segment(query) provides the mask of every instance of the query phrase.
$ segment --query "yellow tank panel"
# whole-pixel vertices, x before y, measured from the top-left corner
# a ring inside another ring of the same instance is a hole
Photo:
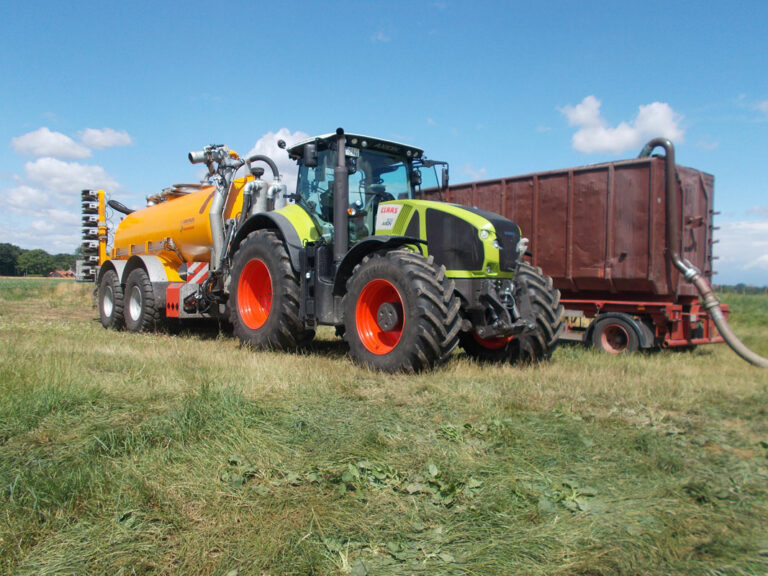
[[[182,263],[195,261],[209,262],[212,245],[209,211],[215,192],[214,186],[198,186],[199,190],[177,196],[169,197],[164,201],[129,214],[121,221],[115,233],[112,251],[112,259],[126,259],[135,254],[153,254],[165,261]],[[224,220],[238,216],[242,207],[242,188],[251,177],[235,179],[224,210]],[[181,254],[180,259],[173,248]]]

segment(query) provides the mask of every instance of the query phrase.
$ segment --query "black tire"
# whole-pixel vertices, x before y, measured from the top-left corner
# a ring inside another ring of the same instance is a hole
[[[604,352],[612,354],[627,354],[637,352],[640,348],[639,328],[631,318],[626,318],[616,315],[612,315],[596,319],[591,330],[591,342],[594,347]]]
[[[109,328],[118,330],[124,328],[124,317],[123,313],[124,301],[123,289],[116,271],[109,270],[104,273],[99,284],[98,291],[98,302],[100,321],[104,328]]]
[[[484,340],[476,336],[475,332],[463,332],[460,341],[462,348],[473,358],[485,362],[535,363],[548,360],[558,345],[563,323],[564,308],[560,303],[560,292],[553,287],[552,279],[542,273],[540,269],[523,262],[518,269],[515,279],[516,289],[515,298],[518,302],[525,289],[534,313],[536,327],[534,331],[509,338],[495,338]]]
[[[430,369],[444,362],[457,345],[460,328],[460,301],[454,293],[454,282],[445,276],[445,267],[436,266],[432,257],[428,259],[417,253],[402,249],[393,251],[372,253],[357,266],[348,282],[343,305],[345,326],[344,337],[349,344],[351,357],[361,365],[386,372],[417,372]]]
[[[229,304],[229,315],[234,333],[242,343],[259,348],[274,349],[290,349],[305,346],[314,338],[314,330],[305,328],[300,318],[300,286],[296,275],[292,268],[287,249],[282,241],[273,230],[258,230],[249,234],[239,247],[233,258]]]
[[[153,331],[158,327],[160,312],[156,307],[156,300],[152,284],[146,271],[142,268],[137,268],[129,274],[125,284],[124,307],[125,326],[128,331],[135,332],[146,332]]]

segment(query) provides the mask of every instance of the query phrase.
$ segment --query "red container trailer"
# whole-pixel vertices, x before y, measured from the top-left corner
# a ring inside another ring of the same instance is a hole
[[[519,224],[524,236],[528,236],[531,263],[542,268],[561,292],[566,311],[568,329],[561,339],[581,340],[613,353],[656,347],[690,347],[700,344],[723,341],[706,311],[700,305],[696,288],[685,280],[672,261],[670,253],[675,252],[696,267],[709,283],[713,273],[713,204],[714,176],[696,170],[676,165],[676,189],[673,194],[677,205],[679,246],[671,251],[668,238],[666,158],[662,157],[642,157],[636,159],[453,185],[442,193],[443,200],[499,213]],[[427,197],[437,197],[438,191],[427,191]]]

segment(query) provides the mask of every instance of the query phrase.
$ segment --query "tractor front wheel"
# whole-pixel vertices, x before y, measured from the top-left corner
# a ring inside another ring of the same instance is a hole
[[[300,298],[300,285],[292,268],[286,247],[276,233],[270,230],[258,230],[248,235],[236,252],[232,264],[232,280],[230,292],[230,318],[235,334],[242,343],[260,348],[283,349],[295,348],[309,343],[314,336],[314,331],[305,328],[299,314]]]
[[[518,302],[524,297],[528,297],[533,313],[535,325],[535,330],[511,337],[482,339],[474,331],[461,333],[461,345],[469,356],[485,362],[533,363],[548,360],[559,343],[559,336],[563,323],[563,307],[560,303],[560,292],[553,287],[552,279],[542,273],[540,268],[522,262],[518,268],[515,278],[516,290],[514,299]]]
[[[98,291],[98,302],[100,321],[104,328],[121,329],[124,325],[124,317],[123,313],[124,301],[123,289],[121,285],[120,280],[115,270],[109,270],[104,273],[99,284]]]
[[[357,266],[347,285],[347,293],[344,300],[344,337],[349,344],[351,356],[359,363],[370,368],[390,372],[417,372],[429,369],[445,361],[458,342],[460,323],[459,315],[460,301],[454,294],[454,282],[446,278],[444,267],[435,265],[433,260],[406,249],[370,254]]]

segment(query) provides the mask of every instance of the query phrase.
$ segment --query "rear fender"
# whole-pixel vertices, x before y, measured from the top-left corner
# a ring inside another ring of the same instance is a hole
[[[298,206],[291,206],[278,212],[266,212],[257,214],[247,220],[237,232],[231,244],[229,255],[231,257],[237,250],[244,239],[253,231],[263,229],[271,229],[276,231],[285,243],[288,251],[292,267],[296,271],[300,270],[300,254],[305,242],[313,242],[320,238],[310,217]]]

